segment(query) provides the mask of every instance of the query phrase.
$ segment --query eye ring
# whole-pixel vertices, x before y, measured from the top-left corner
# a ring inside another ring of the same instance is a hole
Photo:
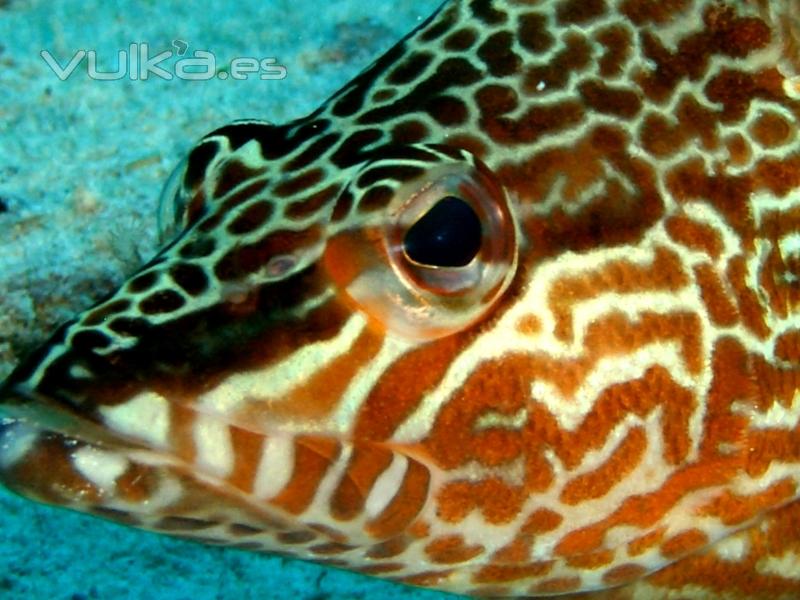
[[[386,148],[381,157],[361,166],[342,193],[342,200],[352,204],[347,215],[331,226],[322,263],[345,300],[363,312],[374,326],[402,337],[418,340],[435,339],[465,329],[487,315],[509,286],[517,267],[517,225],[505,190],[493,172],[474,155],[464,150],[438,145],[421,144]],[[405,243],[409,232],[444,199],[454,198],[472,212],[479,223],[481,240],[469,261],[463,259],[471,250],[460,253],[461,264],[427,264],[410,256]],[[385,203],[376,208],[374,198],[385,198]],[[364,206],[359,205],[359,199],[367,199]]]
[[[399,277],[409,280],[412,285],[431,293],[447,296],[468,295],[479,287],[482,281],[495,278],[496,274],[488,273],[492,265],[514,262],[508,259],[516,254],[516,233],[511,212],[503,188],[483,163],[476,164],[475,168],[467,168],[462,161],[450,161],[429,170],[426,174],[430,181],[422,185],[415,180],[398,189],[396,197],[406,199],[391,212],[393,220],[385,230],[386,245],[389,258]],[[474,258],[463,266],[440,266],[420,263],[411,259],[405,249],[404,241],[408,232],[446,197],[457,198],[471,209],[480,224],[481,240]]]

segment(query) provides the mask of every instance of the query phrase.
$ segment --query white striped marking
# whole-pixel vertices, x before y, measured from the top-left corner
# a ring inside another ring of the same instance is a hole
[[[294,439],[286,436],[271,436],[266,439],[254,484],[254,495],[261,499],[269,499],[277,495],[289,482],[294,470]]]
[[[124,435],[144,441],[153,447],[163,449],[169,447],[169,405],[167,399],[156,393],[147,391],[140,394],[123,404],[117,406],[101,407],[100,411],[107,425],[113,430]]]
[[[112,492],[116,485],[116,480],[128,469],[129,461],[123,456],[117,453],[101,450],[90,445],[79,449],[73,453],[72,460],[75,467],[80,474],[102,491]]]
[[[198,414],[193,430],[193,437],[197,454],[196,463],[200,469],[220,477],[227,477],[232,472],[234,464],[234,453],[228,424],[212,416]]]
[[[395,453],[392,461],[388,468],[377,478],[365,502],[365,510],[366,514],[369,519],[376,517],[382,513],[396,495],[404,479],[408,466],[408,460],[404,455]]]

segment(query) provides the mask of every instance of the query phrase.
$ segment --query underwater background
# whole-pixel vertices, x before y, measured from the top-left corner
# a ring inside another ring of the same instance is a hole
[[[369,1],[249,0],[234,2],[99,0],[0,0],[0,380],[63,321],[110,292],[156,250],[159,191],[175,165],[202,135],[234,119],[253,117],[281,123],[309,112],[436,8],[440,0]],[[74,600],[143,598],[184,600],[293,598],[299,600],[382,598],[444,599],[451,596],[409,588],[298,561],[195,544],[143,532],[23,500],[0,488],[0,599],[32,598]],[[120,68],[121,50],[128,60],[133,50],[153,56],[169,51],[173,57],[156,65],[174,74],[176,61],[198,50],[213,54],[216,68],[212,78],[185,80],[155,76],[132,80],[133,69]],[[262,79],[257,72],[239,80],[227,69],[233,59],[267,57],[285,69],[285,78]]]

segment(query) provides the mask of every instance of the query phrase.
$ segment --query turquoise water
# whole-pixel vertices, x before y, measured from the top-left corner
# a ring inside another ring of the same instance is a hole
[[[199,136],[235,118],[256,117],[282,122],[309,111],[434,9],[439,0],[419,0],[381,3],[351,0],[329,2],[323,15],[316,0],[246,0],[238,3],[188,1],[12,0],[0,3],[0,275],[0,379],[56,325],[114,288],[155,248],[155,217],[160,188],[171,169]],[[135,598],[191,600],[255,599],[446,598],[441,594],[420,591],[297,561],[208,547],[141,532],[69,512],[37,505],[0,490],[0,597],[69,600]],[[99,72],[114,72],[119,51],[147,43],[154,53],[180,49],[181,43],[215,54],[220,67],[212,80],[184,81],[118,79],[102,81],[90,78],[85,61],[63,82],[40,54],[46,50],[61,68],[80,50],[95,52]],[[271,57],[287,70],[285,80],[219,78],[218,74],[236,57]]]

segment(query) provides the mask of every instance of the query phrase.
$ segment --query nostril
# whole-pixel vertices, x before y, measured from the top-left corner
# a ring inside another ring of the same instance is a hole
[[[271,257],[266,266],[266,273],[268,277],[277,278],[281,277],[294,268],[297,263],[297,259],[294,255],[288,254],[283,254]]]

